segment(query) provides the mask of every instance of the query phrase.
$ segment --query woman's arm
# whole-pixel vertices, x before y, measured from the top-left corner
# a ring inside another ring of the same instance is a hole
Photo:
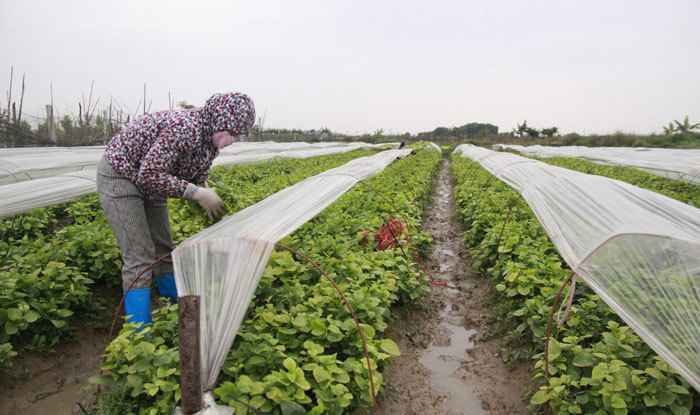
[[[176,134],[165,129],[152,145],[141,163],[136,182],[147,194],[163,197],[183,197],[190,196],[197,189],[195,185],[175,176],[170,173],[175,165],[179,156],[193,150],[193,135],[184,137],[189,134]]]

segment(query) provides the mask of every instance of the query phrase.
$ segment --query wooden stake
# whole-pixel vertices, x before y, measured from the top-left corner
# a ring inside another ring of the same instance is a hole
[[[19,110],[16,123],[18,124],[21,122],[23,106],[23,102],[25,93],[25,75],[24,72],[22,76],[21,91],[20,102],[19,106]]]
[[[14,69],[12,65],[11,67],[11,71],[10,75],[9,88],[7,96],[7,115],[8,123],[12,121],[11,115],[12,95],[13,83],[13,79]]]
[[[180,358],[180,369],[181,407],[184,415],[194,414],[202,409],[203,403],[201,376],[200,351],[200,296],[190,295],[179,297],[179,336]]]
[[[54,118],[53,107],[52,105],[46,105],[47,126],[48,134],[48,139],[51,143],[56,144],[56,134]]]
[[[110,97],[110,101],[108,113],[108,122],[107,126],[108,130],[107,135],[108,135],[107,139],[110,140],[113,135],[113,130],[112,109],[113,101],[112,97]]]

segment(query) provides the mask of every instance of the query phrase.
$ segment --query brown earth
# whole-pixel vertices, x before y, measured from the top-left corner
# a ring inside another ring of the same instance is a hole
[[[77,333],[78,340],[56,346],[52,351],[43,353],[23,351],[14,361],[11,368],[2,372],[0,387],[3,391],[3,397],[0,401],[0,414],[44,415],[49,414],[65,415],[82,414],[78,402],[88,402],[94,393],[87,379],[97,372],[101,358],[106,346],[106,334],[105,330],[83,329]]]
[[[114,309],[118,303],[121,290],[117,288],[100,287],[93,296],[93,302],[102,306],[95,308],[94,315],[83,315],[73,323],[73,339],[61,342],[50,350],[40,352],[21,350],[19,354],[12,362],[12,367],[0,371],[0,415],[82,415],[86,413],[80,407],[89,408],[95,397],[95,387],[88,382],[91,376],[98,374],[101,359],[106,347]],[[119,327],[115,327],[114,333],[118,333]]]
[[[444,160],[435,181],[432,202],[424,222],[424,229],[434,237],[433,249],[425,266],[432,278],[441,280],[446,286],[431,284],[431,291],[423,307],[414,307],[409,310],[400,310],[401,316],[388,333],[399,345],[403,354],[387,369],[385,392],[373,413],[379,415],[397,414],[410,415],[506,414],[514,415],[527,413],[527,404],[523,399],[523,392],[529,384],[530,375],[526,364],[508,368],[500,355],[502,340],[489,336],[487,300],[493,291],[489,282],[469,267],[470,260],[463,243],[461,228],[455,214],[453,195],[454,186],[449,169],[449,160]]]

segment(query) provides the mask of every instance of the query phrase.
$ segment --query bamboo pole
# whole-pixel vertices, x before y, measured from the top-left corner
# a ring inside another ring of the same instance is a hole
[[[21,91],[20,100],[18,116],[17,117],[17,122],[18,126],[21,121],[23,108],[23,104],[25,93],[25,76],[24,72],[22,76]]]
[[[47,126],[48,134],[48,139],[51,143],[56,144],[56,134],[54,118],[53,107],[52,105],[46,105]]]
[[[10,77],[9,84],[9,89],[7,95],[7,117],[8,123],[12,121],[14,121],[11,117],[12,96],[13,82],[14,69],[12,65],[11,67]]]

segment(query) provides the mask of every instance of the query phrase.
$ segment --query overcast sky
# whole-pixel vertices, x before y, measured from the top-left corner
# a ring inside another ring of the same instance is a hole
[[[396,132],[417,132],[474,121],[491,122],[508,131],[525,118],[534,127],[558,126],[565,132],[607,133],[618,130],[642,133],[660,131],[663,124],[686,115],[700,122],[700,0],[476,1],[238,1],[97,1],[0,0],[0,89],[4,108],[11,64],[17,74],[27,73],[25,109],[38,116],[49,99],[49,84],[53,82],[56,105],[60,113],[75,112],[81,92],[87,93],[92,79],[103,104],[111,96],[134,111],[146,82],[152,110],[167,109],[169,89],[177,99],[201,105],[212,92],[246,91],[255,100],[259,115],[266,114],[266,127],[309,128],[325,127],[348,133],[370,132],[380,128]]]

